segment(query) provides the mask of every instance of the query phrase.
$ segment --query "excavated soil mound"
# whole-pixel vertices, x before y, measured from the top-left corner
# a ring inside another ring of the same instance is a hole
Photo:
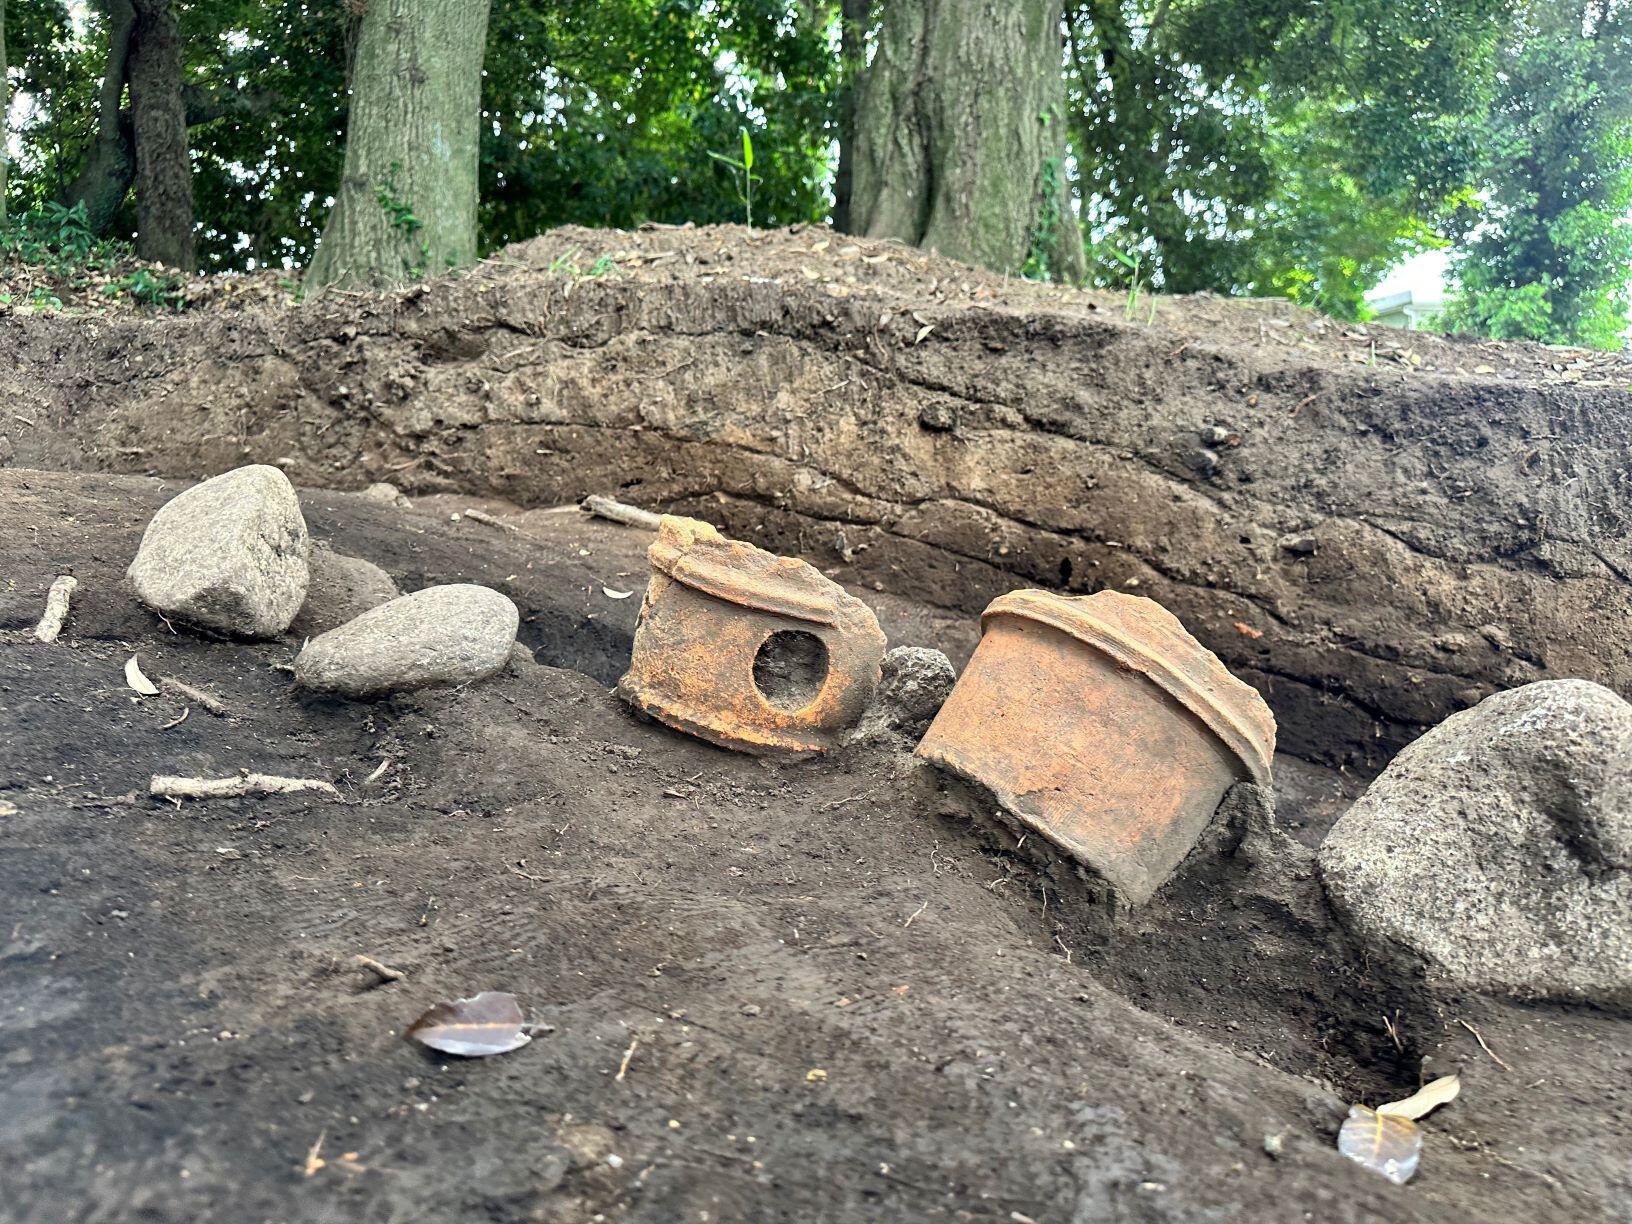
[[[16,318],[0,334],[0,380],[10,411],[0,422],[0,463],[200,477],[252,460],[282,465],[300,485],[355,487],[388,478],[415,492],[483,493],[538,507],[613,492],[652,508],[686,510],[765,546],[841,567],[851,583],[966,614],[1018,584],[1085,592],[1110,586],[1156,597],[1271,701],[1289,749],[1369,775],[1426,726],[1504,686],[1573,675],[1632,690],[1632,513],[1625,439],[1632,434],[1632,361],[1623,356],[1458,340],[1334,323],[1282,303],[1233,304],[1209,298],[1136,302],[1008,280],[888,243],[857,243],[823,229],[758,233],[725,227],[635,232],[562,230],[510,249],[466,274],[377,297],[336,293],[297,309],[253,304],[173,315]]]
[[[1345,775],[1282,757],[1279,816],[1219,829],[1145,911],[1109,925],[1058,861],[987,824],[977,803],[891,742],[798,764],[736,756],[635,718],[606,691],[623,664],[638,600],[610,597],[643,582],[645,534],[563,513],[445,496],[406,510],[343,492],[302,494],[314,538],[383,566],[405,591],[434,582],[480,581],[515,599],[532,659],[472,688],[356,705],[292,691],[293,639],[244,645],[171,630],[120,589],[144,524],[178,481],[18,470],[0,474],[0,1133],[8,1156],[0,1218],[17,1220],[1049,1221],[1614,1219],[1628,1202],[1628,1021],[1596,1011],[1428,995],[1418,982],[1380,975],[1330,919],[1309,850],[1354,791]],[[503,355],[461,356],[455,327],[437,363],[401,363],[404,386],[452,378],[378,407],[311,414],[307,381],[379,388],[375,351],[426,352],[423,335],[367,306],[353,363],[319,311],[285,320],[142,322],[62,350],[62,369],[17,410],[60,419],[75,462],[110,462],[126,446],[158,466],[199,467],[285,452],[298,472],[333,447],[350,481],[393,467],[433,483],[478,470],[483,449],[593,436],[591,426],[458,421],[460,387]],[[1455,1069],[1463,1096],[1430,1119],[1421,1174],[1401,1190],[1333,1150],[1347,1102],[1390,1100]],[[402,1035],[430,1003],[483,990],[513,991],[540,1029],[525,1049],[482,1062],[431,1054]],[[898,642],[966,651],[972,634],[951,569],[903,572],[902,585],[949,587],[932,602],[878,594],[891,570],[828,556]],[[718,440],[598,452],[630,482],[698,501],[676,485],[681,453],[723,456],[713,472],[750,476],[754,439],[722,415]],[[151,773],[227,776],[243,769],[336,781],[339,799],[300,795],[169,803],[146,795]],[[837,520],[770,508],[789,489],[859,503],[854,486],[817,488],[815,459],[794,485],[735,490],[710,508],[830,536]],[[603,407],[669,403],[661,381],[615,378],[602,351],[603,394],[571,398],[586,423]],[[526,292],[584,321],[630,285],[565,287],[540,272]],[[26,641],[54,575],[80,581],[66,632],[51,646]],[[210,692],[223,711],[126,688],[122,667],[134,653],[146,672]],[[528,378],[558,378],[573,362],[556,339],[506,338],[554,354]],[[850,550],[907,537],[845,519]],[[567,483],[555,456],[537,456],[529,490]],[[755,351],[791,341],[731,335],[752,383]],[[188,393],[194,436],[163,436]],[[450,415],[415,434],[405,417],[436,405]],[[515,531],[464,515],[472,505],[498,513]],[[127,389],[95,381],[125,361]],[[1034,512],[1093,520],[1078,504]],[[385,983],[357,955],[402,972]],[[860,435],[823,461],[862,454]],[[1170,499],[1189,482],[1161,475]]]

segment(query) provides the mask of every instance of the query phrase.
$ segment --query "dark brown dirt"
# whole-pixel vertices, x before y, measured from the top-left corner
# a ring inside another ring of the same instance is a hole
[[[383,566],[407,590],[432,581],[484,581],[517,599],[537,662],[467,689],[356,705],[294,694],[285,670],[298,641],[242,645],[171,632],[124,594],[119,581],[149,514],[180,485],[138,478],[0,471],[0,1061],[1,1219],[22,1221],[815,1220],[1085,1221],[1618,1219],[1631,1193],[1627,1020],[1584,1009],[1448,998],[1375,974],[1329,919],[1307,853],[1355,789],[1343,774],[1282,757],[1278,817],[1219,829],[1145,912],[1107,926],[1072,875],[985,826],[978,806],[894,743],[851,748],[830,761],[790,765],[733,755],[637,720],[606,693],[623,659],[637,603],[604,595],[642,581],[642,533],[543,509],[516,516],[514,534],[461,517],[468,497],[423,502],[410,514],[342,492],[304,495],[313,535]],[[1347,1100],[1385,1100],[1452,1068],[1464,1076],[1462,1099],[1430,1118],[1422,1173],[1401,1190],[1347,1163],[1332,1148]],[[478,1063],[427,1054],[401,1033],[430,1002],[487,989],[512,990],[544,1030],[522,1051]],[[171,804],[145,796],[152,772],[228,774],[240,768],[337,780],[341,802],[297,796]],[[854,589],[875,604],[894,642],[967,649],[970,620],[870,590],[867,569]],[[121,664],[138,651],[149,675],[173,675],[219,696],[232,717],[215,717],[125,689]],[[81,579],[68,631],[51,647],[22,641],[58,572]],[[351,960],[361,953],[408,972],[386,986]]]
[[[751,234],[718,230],[561,231],[514,248],[469,273],[382,297],[335,295],[297,309],[202,310],[177,317],[27,318],[0,332],[0,380],[10,417],[0,421],[0,463],[199,477],[251,459],[281,463],[304,485],[354,487],[386,477],[416,492],[483,494],[543,507],[598,492],[696,513],[761,544],[842,568],[851,584],[967,615],[1013,585],[1131,589],[1158,598],[1270,700],[1292,751],[1368,776],[1424,727],[1504,686],[1573,675],[1632,690],[1632,505],[1624,442],[1632,432],[1629,358],[1344,326],[1282,304],[1173,299],[1131,312],[1114,298],[1004,280],[888,243],[852,243],[823,229]]]

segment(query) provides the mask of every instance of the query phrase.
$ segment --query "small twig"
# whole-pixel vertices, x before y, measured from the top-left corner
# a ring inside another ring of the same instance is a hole
[[[494,516],[480,510],[472,508],[465,511],[464,518],[491,526],[497,529],[508,532],[518,532],[519,528],[511,524],[503,522]]]
[[[48,644],[54,642],[60,633],[68,613],[72,594],[78,584],[74,577],[63,575],[56,578],[49,588],[44,613],[34,631],[34,637],[38,642]]]
[[[161,726],[160,731],[167,730],[177,726],[184,722],[189,716],[191,707],[189,706],[184,708],[180,716]]]
[[[822,812],[830,811],[850,803],[861,800],[864,796],[859,794],[855,794],[823,805],[821,809]]]
[[[158,687],[186,700],[196,703],[215,717],[227,717],[228,713],[227,707],[216,698],[209,694],[184,683],[172,677],[160,676],[157,681]]]
[[[1073,957],[1073,953],[1064,943],[1060,936],[1056,934],[1053,939],[1061,949],[1068,964],[1072,963]]]
[[[1388,1015],[1384,1014],[1382,1019],[1386,1032],[1398,1051],[1403,1053],[1404,1048],[1396,1025]]]
[[[1495,1053],[1488,1045],[1480,1032],[1471,1024],[1464,1020],[1458,1019],[1458,1022],[1474,1036],[1481,1049],[1496,1063],[1505,1070],[1510,1072],[1514,1069]]]
[[[160,775],[152,775],[149,795],[174,799],[191,798],[235,797],[256,794],[273,794],[315,791],[339,798],[339,791],[330,783],[319,779],[293,778],[247,772],[240,776],[216,779]]]
[[[355,963],[374,972],[385,982],[390,982],[402,980],[408,975],[405,971],[389,966],[369,956],[359,954],[354,956]]]
[[[392,762],[388,758],[382,760],[379,766],[373,771],[363,780],[362,785],[369,785],[378,779],[390,766]]]
[[[658,530],[662,515],[623,503],[609,497],[598,495],[590,495],[581,502],[581,509],[593,516],[647,530]]]
[[[308,1152],[304,1164],[304,1174],[308,1179],[326,1166],[326,1162],[319,1155],[326,1136],[326,1130],[321,1132]]]
[[[624,1054],[615,1077],[616,1082],[624,1081],[632,1059],[638,1047],[638,1037],[633,1039]]]
[[[1297,417],[1302,410],[1318,398],[1318,393],[1307,396],[1303,399],[1295,406],[1290,415],[1293,418]]]
[[[928,904],[927,898],[922,905],[906,919],[903,924],[904,928],[909,928],[913,923],[925,910]]]

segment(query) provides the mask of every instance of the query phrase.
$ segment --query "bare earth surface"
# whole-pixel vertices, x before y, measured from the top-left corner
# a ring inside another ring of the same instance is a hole
[[[291,310],[257,290],[189,314],[29,317],[0,321],[0,808],[0,1219],[11,1221],[786,1221],[1621,1220],[1632,1194],[1632,1020],[1599,1010],[1445,995],[1378,968],[1330,916],[1311,849],[1399,742],[1495,688],[1561,674],[1632,688],[1626,446],[1632,423],[1626,359],[1351,328],[1279,305],[1163,300],[1153,320],[1117,299],[1002,281],[888,244],[725,230],[551,234],[461,277],[381,298],[332,298]],[[1282,722],[1275,817],[1222,824],[1147,908],[1112,922],[1087,903],[1085,884],[1034,840],[1021,846],[900,741],[854,745],[826,761],[787,764],[726,753],[638,719],[612,697],[638,610],[648,536],[563,506],[588,492],[695,512],[748,539],[807,557],[875,607],[891,641],[968,657],[985,600],[1015,585],[1128,589],[1159,598],[1271,699]],[[281,463],[298,482],[313,538],[384,567],[402,588],[479,581],[514,598],[532,659],[471,688],[351,704],[295,693],[288,678],[298,638],[246,645],[171,630],[122,588],[147,518],[189,480],[253,460]],[[1463,1096],[1427,1120],[1422,1172],[1399,1189],[1335,1153],[1347,1104],[1389,1101],[1454,1070]],[[483,1062],[429,1054],[402,1032],[432,1002],[510,990],[540,1028],[527,1048]],[[146,795],[152,773],[228,776],[242,769],[335,781],[342,794],[165,802]],[[129,655],[147,671],[209,691],[226,712],[124,686]],[[81,583],[59,642],[29,641],[54,576]],[[415,493],[410,511],[348,492],[379,478]],[[404,971],[385,984],[356,955]]]

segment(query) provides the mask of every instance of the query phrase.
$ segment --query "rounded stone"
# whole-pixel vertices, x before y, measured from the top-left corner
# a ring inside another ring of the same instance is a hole
[[[1536,682],[1500,693],[1446,720],[1402,751],[1328,834],[1318,859],[1328,895],[1346,924],[1378,950],[1424,961],[1433,980],[1492,993],[1620,1004],[1632,1003],[1632,706],[1602,686],[1578,679]]]
[[[313,637],[344,624],[371,609],[399,597],[400,591],[387,572],[367,560],[334,552],[322,545],[314,545],[309,558],[310,579],[308,592],[302,608],[290,626],[290,631],[298,637]]]
[[[248,465],[206,480],[171,499],[152,518],[126,576],[141,602],[170,619],[240,637],[273,637],[286,630],[305,600],[309,582],[307,530],[294,488],[282,470],[266,465]]]
[[[295,659],[295,683],[309,689],[360,699],[427,687],[463,685],[491,676],[506,665],[519,625],[519,613],[511,600],[497,591],[471,583],[432,587],[391,600],[310,641]]]
[[[924,728],[941,708],[956,681],[956,670],[944,652],[931,648],[902,646],[890,649],[884,656],[876,706],[892,725],[902,729]]]

